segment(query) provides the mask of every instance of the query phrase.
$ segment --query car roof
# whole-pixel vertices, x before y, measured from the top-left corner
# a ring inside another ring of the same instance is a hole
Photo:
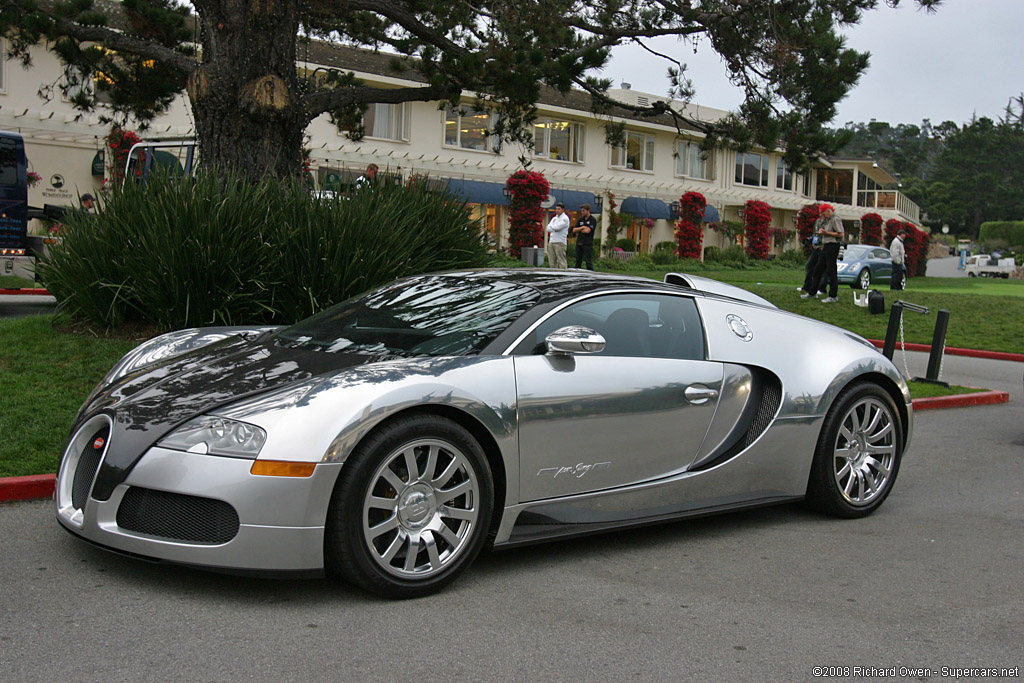
[[[553,301],[579,294],[591,293],[599,289],[619,289],[624,287],[675,292],[688,291],[683,288],[640,277],[602,273],[579,269],[519,268],[492,268],[488,269],[470,269],[432,274],[476,280],[498,281],[530,288],[536,291],[540,297],[539,302]]]

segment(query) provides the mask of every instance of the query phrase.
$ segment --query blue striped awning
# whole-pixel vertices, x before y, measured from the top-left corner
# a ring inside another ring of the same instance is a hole
[[[503,184],[457,179],[448,179],[448,194],[473,204],[508,205],[508,201],[503,192],[504,188]]]
[[[652,198],[632,197],[628,197],[622,203],[619,210],[623,213],[639,218],[664,219],[670,219],[670,213],[668,205],[662,200]]]
[[[589,204],[591,208],[591,213],[598,216],[602,210],[595,205],[595,193],[589,192],[551,188],[549,193],[554,199],[554,203],[563,203],[566,210],[572,212],[579,211],[582,204]]]

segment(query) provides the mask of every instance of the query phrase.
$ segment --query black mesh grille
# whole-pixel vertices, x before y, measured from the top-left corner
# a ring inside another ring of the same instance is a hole
[[[116,519],[119,527],[132,531],[171,539],[199,543],[216,544],[228,542],[237,534],[239,527],[239,518],[234,508],[228,503],[214,499],[164,492],[132,486],[126,493],[119,506]]]
[[[86,502],[98,467],[104,451],[104,446],[109,434],[109,427],[103,427],[87,441],[79,457],[72,484],[72,504],[75,509],[82,510]]]
[[[780,405],[782,396],[781,386],[775,376],[766,377],[762,389],[762,394],[757,410],[749,427],[739,445],[739,450],[743,450],[755,441],[769,426]]]

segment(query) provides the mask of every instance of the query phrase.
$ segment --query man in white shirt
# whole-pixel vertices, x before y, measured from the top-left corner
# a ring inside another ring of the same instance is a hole
[[[890,249],[892,260],[892,273],[890,283],[890,289],[895,290],[902,290],[906,271],[905,265],[906,255],[904,240],[907,233],[906,229],[900,229],[890,245]]]
[[[568,232],[570,227],[570,218],[565,212],[563,204],[559,203],[555,207],[555,214],[549,222],[546,229],[549,239],[546,251],[549,267],[565,269],[567,265],[566,253]]]

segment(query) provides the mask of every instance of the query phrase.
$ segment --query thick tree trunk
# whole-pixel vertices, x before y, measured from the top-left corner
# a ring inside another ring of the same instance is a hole
[[[200,66],[189,79],[188,92],[195,116],[201,159],[215,160],[232,170],[255,180],[269,173],[281,177],[300,177],[303,133],[309,121],[296,72],[296,47],[298,28],[298,0],[202,0],[203,12]]]

